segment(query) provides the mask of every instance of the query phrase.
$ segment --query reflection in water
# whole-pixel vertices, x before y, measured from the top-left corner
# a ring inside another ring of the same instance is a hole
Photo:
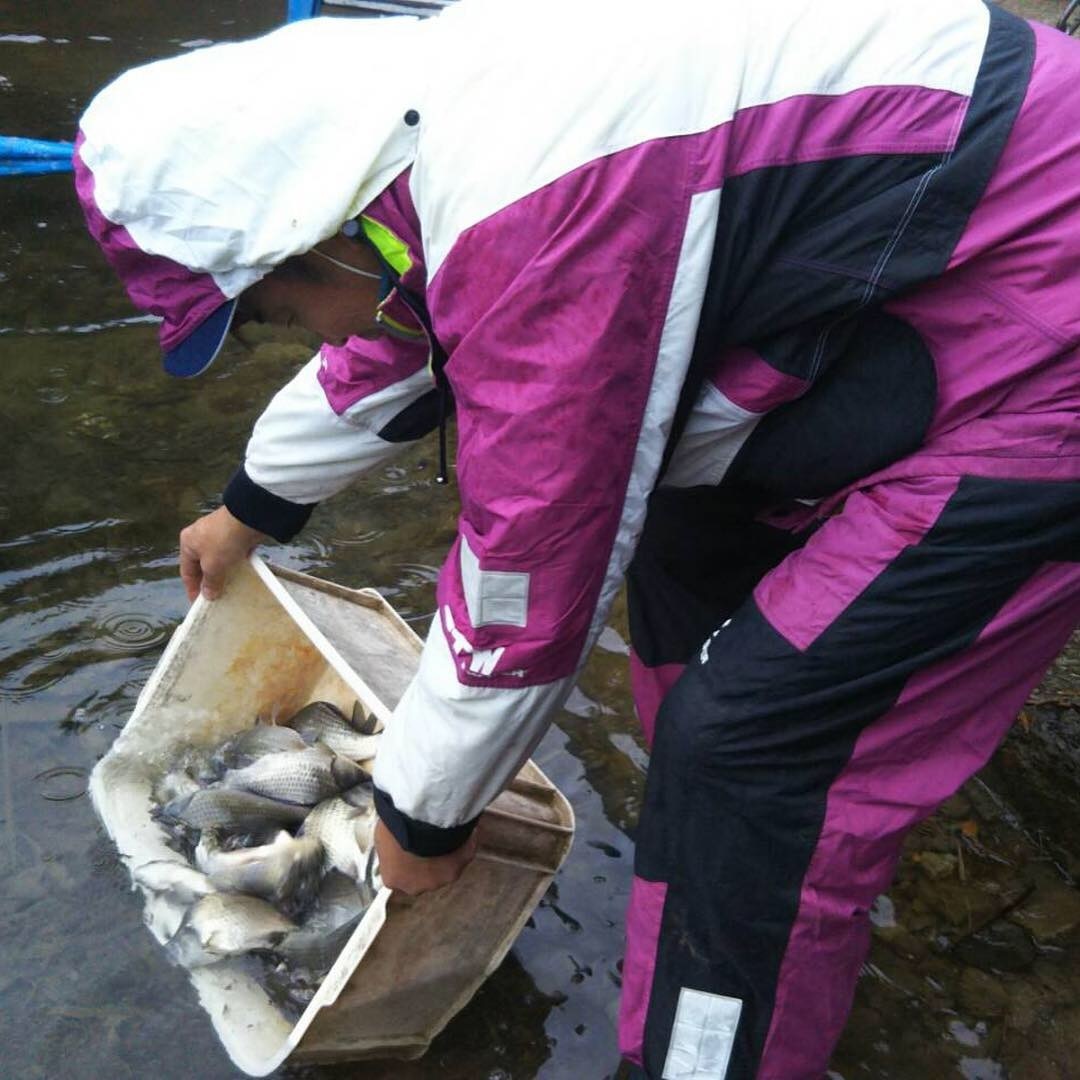
[[[141,906],[111,843],[101,834],[83,795],[86,775],[114,739],[187,605],[174,568],[177,532],[213,505],[264,402],[311,351],[303,339],[232,344],[206,377],[189,383],[164,379],[156,359],[154,326],[132,309],[84,231],[66,177],[4,181],[0,238],[0,367],[5,383],[0,415],[0,788],[0,1035],[6,1076],[226,1079],[235,1076],[181,972],[169,966],[141,922]],[[1080,877],[1077,688],[1080,660],[1070,655],[1033,716],[985,772],[910,839],[895,887],[874,908],[874,948],[831,1076],[917,1080],[953,1076],[1059,1079],[1080,1059],[1080,919],[1073,882]],[[632,874],[632,843],[648,759],[634,720],[626,681],[627,620],[621,600],[570,704],[537,752],[537,762],[571,799],[579,822],[576,849],[502,966],[420,1062],[284,1068],[278,1075],[303,1080],[574,1080],[612,1075],[623,914]],[[127,64],[268,27],[282,16],[280,0],[242,0],[220,5],[133,5],[86,0],[80,5],[26,5],[17,33],[4,35],[3,102],[29,134],[65,139],[90,92]],[[455,492],[433,484],[433,447],[423,444],[316,512],[310,529],[295,542],[267,550],[272,561],[351,585],[377,587],[422,635],[434,609],[436,572],[455,534]]]

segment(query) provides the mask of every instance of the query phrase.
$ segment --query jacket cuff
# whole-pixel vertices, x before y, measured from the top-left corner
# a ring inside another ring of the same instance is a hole
[[[400,846],[411,854],[426,857],[446,855],[460,848],[470,837],[478,821],[477,817],[463,824],[449,827],[441,827],[410,818],[396,808],[391,797],[376,787],[374,793],[375,806],[379,816]]]
[[[304,504],[294,503],[276,495],[252,481],[242,466],[235,473],[226,487],[223,496],[224,504],[231,514],[244,524],[268,535],[281,543],[292,539],[306,524],[316,504]]]

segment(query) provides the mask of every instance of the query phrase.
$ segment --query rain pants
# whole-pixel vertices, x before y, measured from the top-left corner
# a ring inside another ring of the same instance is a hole
[[[385,92],[396,107],[365,121],[360,91],[343,102],[291,82],[290,126],[245,122],[241,161],[219,185],[225,205],[248,168],[269,186],[244,204],[253,226],[228,235],[188,228],[181,241],[212,248],[207,264],[227,296],[238,259],[253,277],[356,215],[396,286],[383,305],[384,337],[324,348],[266,408],[225,498],[236,517],[282,540],[300,530],[314,505],[433,426],[451,391],[458,421],[459,533],[443,567],[420,668],[385,735],[375,774],[379,813],[402,845],[424,855],[453,850],[530,753],[571,687],[629,569],[635,702],[654,750],[639,833],[619,1031],[622,1051],[648,1078],[797,1080],[821,1076],[846,1015],[868,937],[867,907],[889,883],[902,836],[984,762],[1080,617],[1080,155],[1080,44],[972,0],[787,0],[773,4],[464,1],[432,22],[383,31],[358,22],[290,28],[235,50],[221,80],[284,36],[304,76],[331,54],[371,58],[370,98]],[[111,183],[106,133],[132,86],[91,107],[80,152],[119,222],[131,190]],[[335,160],[333,144],[309,171],[289,143],[353,116],[372,168]],[[316,202],[324,171],[355,170],[354,182],[308,221],[303,198],[283,199],[269,160]],[[177,245],[153,225],[132,236],[140,247]],[[394,70],[371,43],[375,33],[399,50]]]

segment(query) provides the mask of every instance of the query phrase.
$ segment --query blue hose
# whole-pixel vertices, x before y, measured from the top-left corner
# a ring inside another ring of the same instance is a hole
[[[74,143],[5,136],[0,136],[0,176],[11,175],[33,175],[47,173],[71,171]]]
[[[70,160],[12,160],[0,158],[0,176],[25,175],[37,175],[72,171],[72,164]]]
[[[321,6],[321,0],[287,0],[287,21],[290,22],[314,17],[319,14]]]
[[[0,176],[33,175],[72,171],[71,159],[75,144],[68,142],[43,140],[9,136],[0,136]],[[319,14],[322,0],[287,0],[287,22],[310,18]]]

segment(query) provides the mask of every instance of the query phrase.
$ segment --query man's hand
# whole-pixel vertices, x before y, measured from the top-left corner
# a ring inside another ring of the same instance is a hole
[[[220,595],[225,580],[230,570],[246,558],[257,545],[267,539],[266,535],[240,522],[224,506],[196,520],[180,532],[180,574],[190,602],[201,593],[208,600],[216,599]]]
[[[479,840],[475,831],[461,848],[444,856],[423,857],[414,855],[404,850],[383,823],[378,821],[375,832],[375,846],[379,862],[379,869],[383,882],[387,887],[414,896],[448,885],[457,879],[475,856]]]

